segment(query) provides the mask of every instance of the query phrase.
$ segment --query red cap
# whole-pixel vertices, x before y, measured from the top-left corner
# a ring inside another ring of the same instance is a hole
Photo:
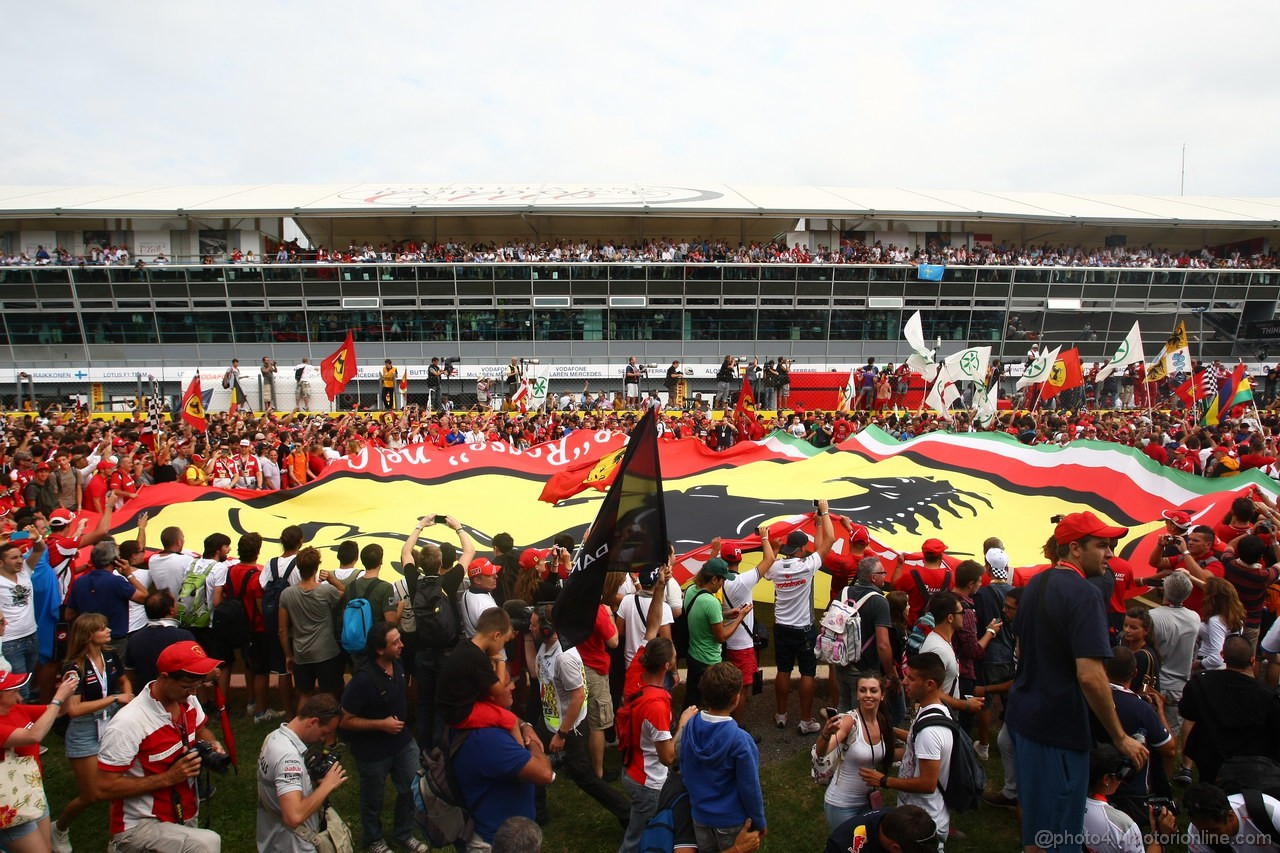
[[[48,517],[48,521],[51,527],[61,528],[70,524],[76,517],[76,513],[65,508],[59,508],[52,511]]]
[[[488,576],[497,576],[499,573],[499,567],[487,559],[480,558],[472,561],[468,568],[468,573],[469,577]]]
[[[99,471],[108,471],[116,468],[115,464],[108,459],[104,458],[97,464],[96,469]]]
[[[520,567],[525,570],[532,569],[549,554],[549,549],[526,548],[521,554],[518,562]]]
[[[49,465],[45,462],[41,462],[35,466],[34,471],[38,472],[41,471],[50,471],[51,469]]]
[[[1055,540],[1060,546],[1090,536],[1107,539],[1118,538],[1127,535],[1129,528],[1109,526],[1090,511],[1067,514],[1055,529]]]
[[[850,532],[850,542],[870,542],[869,532],[864,526],[860,525],[854,524]],[[945,545],[943,549],[945,552]]]
[[[739,564],[742,559],[742,550],[740,546],[727,544],[722,544],[719,555],[721,559],[730,564]]]
[[[1179,528],[1184,530],[1191,526],[1191,514],[1184,510],[1176,510],[1166,510],[1161,513],[1161,518],[1172,523]]]
[[[0,675],[0,691],[14,690],[23,687],[31,678],[31,673],[14,673],[6,672]]]
[[[925,541],[922,546],[922,552],[929,554],[944,554],[947,550],[948,546],[940,540],[935,538],[932,538]]]
[[[210,657],[198,643],[189,641],[179,641],[168,646],[160,654],[156,663],[157,672],[164,674],[170,674],[181,671],[199,675],[207,675],[224,662]]]

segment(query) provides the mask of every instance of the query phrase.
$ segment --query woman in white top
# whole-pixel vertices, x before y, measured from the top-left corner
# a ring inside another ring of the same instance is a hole
[[[1227,636],[1244,632],[1245,610],[1234,586],[1223,578],[1210,577],[1205,584],[1203,602],[1204,620],[1199,629],[1199,642],[1196,654],[1196,669],[1211,670],[1223,669],[1225,664],[1222,658],[1222,648]]]
[[[849,819],[861,816],[881,806],[879,791],[867,786],[858,773],[859,768],[875,768],[886,775],[895,756],[895,735],[884,701],[885,695],[884,681],[879,674],[865,673],[856,680],[856,705],[851,711],[831,717],[826,723],[813,749],[813,776],[821,783],[828,779],[824,802],[824,812],[831,831]]]

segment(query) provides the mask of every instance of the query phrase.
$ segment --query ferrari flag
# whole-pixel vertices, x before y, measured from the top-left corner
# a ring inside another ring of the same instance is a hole
[[[197,373],[192,379],[183,395],[181,402],[181,418],[186,423],[202,432],[207,430],[206,412],[201,389],[199,374]]]
[[[1076,347],[1062,351],[1054,363],[1044,383],[1041,394],[1041,400],[1050,400],[1060,393],[1084,385],[1080,356]]]
[[[329,400],[333,401],[345,388],[357,372],[356,356],[353,338],[353,334],[349,329],[345,341],[339,349],[322,361],[321,366],[321,375],[325,385],[325,391]]]

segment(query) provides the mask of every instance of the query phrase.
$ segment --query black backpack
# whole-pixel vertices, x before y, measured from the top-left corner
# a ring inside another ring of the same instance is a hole
[[[266,632],[270,634],[276,634],[278,627],[278,618],[280,606],[279,600],[282,592],[289,587],[288,570],[283,576],[279,576],[279,558],[275,557],[269,563],[270,574],[267,582],[263,585],[262,608]]]
[[[946,780],[939,780],[939,787],[946,805],[953,812],[973,811],[978,808],[985,785],[985,771],[978,759],[973,743],[969,736],[947,712],[935,710],[923,713],[911,729],[910,736],[913,743],[919,732],[929,727],[942,726],[951,730],[953,743],[950,755],[948,776]]]
[[[676,650],[677,660],[687,658],[688,654],[690,637],[689,633],[688,616],[689,612],[699,596],[711,593],[706,590],[698,589],[688,602],[688,606],[684,607],[679,617],[675,618],[672,628],[672,640]],[[655,588],[653,597],[665,596],[665,588],[661,589]],[[642,626],[645,621],[641,620]]]
[[[444,589],[442,575],[431,575],[418,579],[411,601],[416,625],[418,644],[420,648],[446,649],[451,648],[457,643],[460,633],[459,617],[453,601]]]
[[[242,648],[248,643],[252,633],[250,620],[247,608],[246,591],[250,582],[255,581],[260,570],[252,570],[245,573],[238,596],[224,595],[221,601],[212,611],[212,627],[227,648]],[[231,589],[229,582],[226,586]]]

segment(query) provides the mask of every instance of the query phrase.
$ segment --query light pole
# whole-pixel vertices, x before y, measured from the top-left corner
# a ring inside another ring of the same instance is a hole
[[[1190,308],[1191,313],[1199,315],[1199,334],[1197,352],[1197,360],[1203,368],[1204,319],[1204,314],[1208,311],[1208,306]]]

